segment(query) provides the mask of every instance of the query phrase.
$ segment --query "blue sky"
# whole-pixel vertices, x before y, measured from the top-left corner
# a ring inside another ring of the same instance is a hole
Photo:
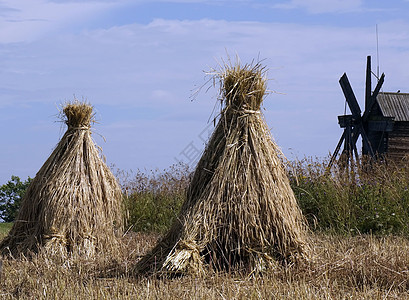
[[[363,102],[366,55],[373,55],[373,70],[376,70],[376,25],[378,26],[380,71],[386,74],[384,91],[409,91],[409,1],[311,0],[255,1],[199,0],[194,1],[172,0],[155,1],[99,0],[90,1],[0,0],[0,184],[5,183],[13,174],[24,178],[33,177],[50,154],[65,130],[65,125],[58,121],[58,110],[64,102],[77,98],[87,100],[94,105],[98,122],[94,127],[93,136],[97,144],[103,148],[108,164],[126,170],[165,168],[180,160],[190,164],[192,155],[204,148],[204,137],[211,128],[208,122],[217,98],[217,89],[202,90],[192,101],[193,91],[206,82],[205,72],[217,66],[229,54],[233,59],[237,53],[244,64],[260,56],[268,69],[269,89],[276,91],[265,98],[265,117],[275,139],[289,159],[311,156],[323,157],[333,151],[342,132],[337,123],[337,115],[343,114],[345,102],[338,81],[343,72],[347,73],[359,101]]]

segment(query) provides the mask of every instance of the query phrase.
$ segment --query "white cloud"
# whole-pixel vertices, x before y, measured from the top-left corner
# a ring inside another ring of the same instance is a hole
[[[111,1],[95,2],[76,1],[74,2],[51,2],[44,0],[6,0],[1,3],[2,12],[0,15],[0,44],[5,43],[26,42],[33,41],[50,33],[56,32],[68,24],[72,25],[76,22],[80,22],[86,18],[92,18],[93,15],[98,14],[109,9],[119,4]]]
[[[289,9],[295,9],[297,8],[306,9],[308,12],[316,14],[323,13],[346,12],[357,11],[362,8],[363,0],[291,0],[286,2],[274,5],[274,7],[278,8]]]
[[[79,98],[85,96],[100,112],[101,132],[109,142],[103,146],[109,161],[114,162],[120,167],[135,169],[142,166],[165,167],[174,162],[174,157],[203,130],[214,107],[217,90],[212,89],[207,93],[202,92],[193,103],[189,98],[195,86],[204,83],[204,71],[216,66],[216,61],[226,57],[226,48],[232,57],[237,52],[244,63],[260,56],[269,69],[269,88],[284,94],[271,94],[265,101],[266,117],[276,139],[287,155],[290,147],[299,155],[324,155],[335,146],[341,133],[335,116],[343,112],[345,99],[337,81],[343,72],[347,72],[359,102],[363,99],[366,55],[375,54],[375,37],[373,27],[336,27],[254,22],[233,22],[209,20],[185,21],[158,19],[147,25],[135,24],[49,37],[28,43],[0,45],[3,62],[0,70],[1,98],[0,122],[2,111],[11,113],[16,105],[30,104],[30,122],[21,116],[18,128],[10,127],[8,133],[13,137],[29,138],[35,134],[25,137],[24,127],[30,128],[33,121],[46,118],[52,126],[56,112],[55,104],[72,99],[73,93]],[[401,22],[379,23],[381,68],[386,73],[385,90],[408,92],[409,71],[402,62],[409,61],[409,23]],[[55,134],[45,143],[46,136],[32,147],[37,150],[37,161],[43,161],[56,141]],[[23,145],[19,150],[6,155],[25,156]],[[42,111],[36,110],[38,102]]]
[[[156,20],[147,25],[136,24],[85,32],[78,35],[64,35],[28,44],[23,47],[16,46],[4,47],[2,53],[5,62],[0,73],[1,86],[10,94],[19,92],[12,98],[3,97],[3,103],[10,101],[46,101],[70,98],[72,94],[88,97],[97,103],[119,103],[154,107],[165,98],[167,104],[185,105],[196,85],[202,84],[205,70],[215,66],[217,60],[226,56],[226,49],[233,57],[237,51],[243,61],[248,61],[260,55],[266,62],[271,70],[269,76],[275,79],[269,88],[288,95],[284,97],[269,96],[273,99],[287,99],[281,106],[297,105],[301,110],[321,100],[319,95],[313,103],[301,102],[295,95],[301,96],[303,92],[318,93],[329,90],[338,92],[338,77],[345,71],[351,72],[350,77],[359,82],[363,79],[361,72],[356,72],[365,62],[366,55],[375,53],[375,37],[372,28],[349,28],[249,22],[232,22],[209,20],[192,21]],[[387,73],[398,73],[405,78],[405,69],[392,62],[393,57],[406,58],[409,50],[408,37],[409,27],[407,23],[379,24],[380,34],[381,65],[386,68],[390,61],[392,66]]]

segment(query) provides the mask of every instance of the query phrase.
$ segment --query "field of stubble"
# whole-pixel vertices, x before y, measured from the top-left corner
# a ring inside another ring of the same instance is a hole
[[[124,237],[123,246],[116,255],[91,261],[80,259],[61,261],[39,255],[30,260],[25,259],[3,260],[0,283],[0,299],[190,299],[409,299],[409,241],[405,238],[393,236],[379,238],[367,235],[351,237],[328,235],[314,235],[312,239],[313,253],[310,261],[297,266],[273,270],[264,275],[252,276],[241,274],[210,273],[205,277],[187,276],[170,279],[143,276],[139,278],[132,273],[135,262],[154,245],[159,235],[151,234],[131,233]]]

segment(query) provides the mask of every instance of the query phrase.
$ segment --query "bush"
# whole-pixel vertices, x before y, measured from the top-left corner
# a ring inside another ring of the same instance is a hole
[[[32,179],[29,177],[26,181],[22,182],[18,176],[12,176],[10,181],[0,187],[0,216],[4,222],[10,222],[14,221],[16,217],[23,197]]]
[[[189,170],[187,166],[183,165],[175,165],[162,171],[156,170],[152,170],[147,174],[139,170],[133,175],[122,172],[120,176],[120,180],[124,194],[124,201],[127,217],[127,225],[135,231],[156,232],[163,232],[167,231],[177,216],[184,201],[186,196],[186,189],[189,183]]]
[[[409,165],[398,166],[393,164],[386,164],[385,162],[373,163],[365,168],[357,167],[346,170],[337,165],[330,173],[326,169],[327,163],[305,159],[292,165],[291,172],[291,183],[302,210],[312,228],[316,230],[355,233],[378,233],[382,234],[397,233],[409,233]]]

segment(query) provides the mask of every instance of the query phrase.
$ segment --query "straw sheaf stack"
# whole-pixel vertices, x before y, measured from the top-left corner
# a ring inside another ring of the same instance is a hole
[[[282,161],[284,157],[273,139],[260,111],[260,107],[266,92],[265,70],[260,64],[237,66],[227,66],[216,75],[220,83],[223,106],[219,121],[197,166],[187,193],[187,199],[183,206],[179,217],[167,234],[150,253],[137,264],[137,272],[158,272],[162,274],[174,274],[186,272],[204,273],[207,265],[219,270],[244,270],[250,272],[260,272],[282,263],[287,264],[308,256],[307,227],[292,190]]]
[[[100,156],[99,151],[92,140],[90,127],[93,120],[93,108],[88,104],[75,101],[66,105],[63,110],[65,122],[68,128],[58,145],[34,178],[27,191],[21,205],[18,216],[9,234],[0,245],[0,249],[3,254],[9,254],[16,256],[44,250],[48,253],[61,255],[74,254],[84,255],[91,257],[96,253],[113,250],[118,244],[117,236],[122,230],[122,214],[121,207],[122,195],[121,190],[115,178]]]

